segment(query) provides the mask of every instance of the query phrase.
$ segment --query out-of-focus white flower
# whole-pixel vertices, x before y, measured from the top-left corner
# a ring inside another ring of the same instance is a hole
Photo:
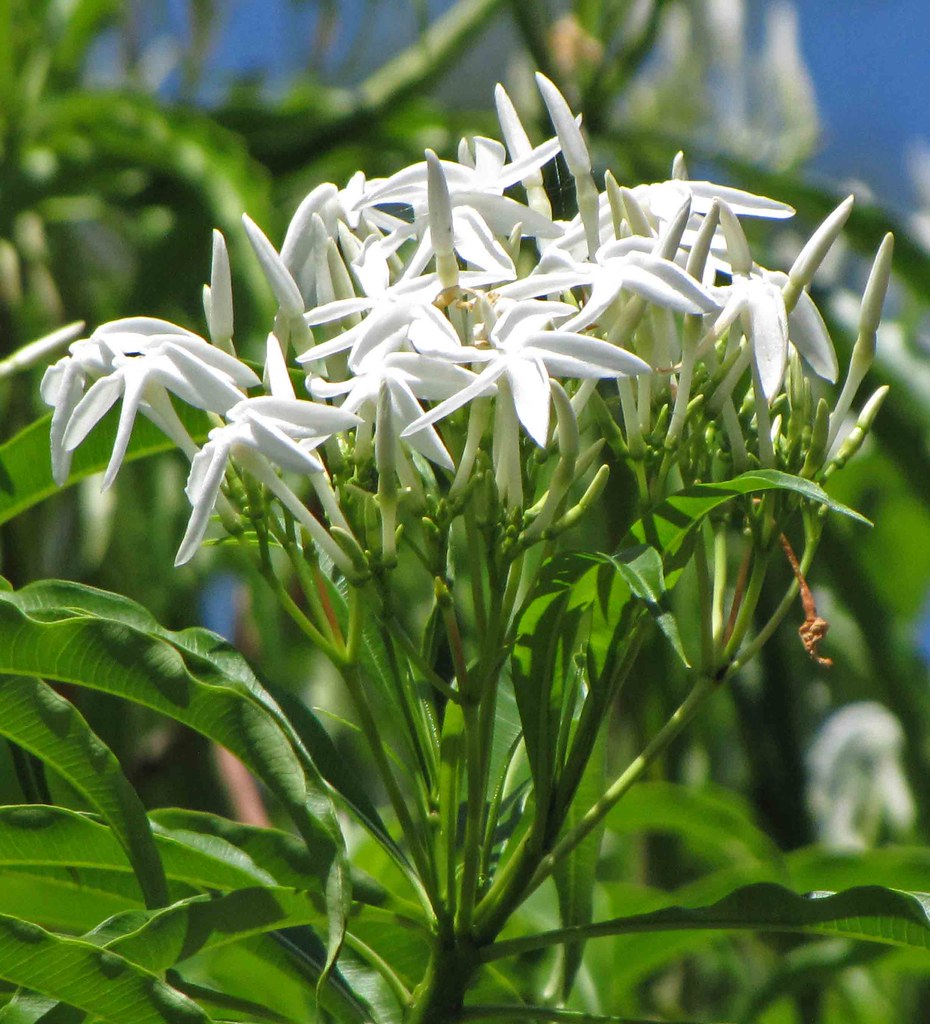
[[[821,842],[830,847],[861,849],[873,845],[885,828],[898,835],[909,830],[915,818],[915,806],[902,766],[905,737],[898,719],[885,707],[875,702],[858,702],[839,709],[826,720],[812,743],[808,757],[809,777],[808,800]]]

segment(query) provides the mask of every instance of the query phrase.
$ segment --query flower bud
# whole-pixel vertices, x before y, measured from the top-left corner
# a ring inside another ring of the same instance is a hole
[[[801,291],[811,283],[814,275],[842,230],[853,208],[854,198],[851,194],[822,222],[798,255],[788,273],[788,281],[783,290],[786,308],[790,312],[794,307]]]
[[[210,286],[204,288],[204,308],[210,336],[214,345],[233,355],[234,351],[232,340],[234,329],[233,304],[230,267],[227,247],[223,234],[218,230],[214,229],[212,237],[212,261]]]
[[[720,201],[719,207],[720,224],[725,236],[729,261],[734,275],[748,275],[752,268],[752,258],[747,239],[739,220],[727,203]]]
[[[822,465],[828,449],[828,443],[830,419],[830,408],[827,400],[821,397],[817,406],[808,449],[799,475],[811,480]]]
[[[426,150],[428,189],[428,212],[431,243],[435,254],[437,275],[443,289],[455,288],[458,284],[459,270],[454,250],[452,208],[447,181],[439,159],[432,150]]]
[[[652,238],[654,232],[646,214],[635,195],[629,188],[619,187],[619,192],[625,214],[626,219],[629,224],[633,234]]]
[[[591,173],[591,158],[579,127],[564,97],[549,79],[537,72],[536,80],[561,145],[563,155],[569,170],[575,181],[577,202],[582,223],[584,227],[589,256],[593,256],[599,246],[599,212],[600,198]]]
[[[828,478],[835,471],[842,468],[855,453],[859,450],[871,428],[878,413],[890,389],[886,384],[876,390],[867,401],[863,407],[852,430],[840,445],[838,450],[824,470],[824,479]]]

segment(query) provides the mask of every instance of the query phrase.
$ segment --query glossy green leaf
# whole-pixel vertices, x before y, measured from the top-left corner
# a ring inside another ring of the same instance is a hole
[[[618,570],[636,597],[645,602],[660,629],[683,664],[690,668],[682,643],[676,619],[667,602],[667,589],[661,556],[655,548],[645,546],[623,550],[612,559]]]
[[[694,485],[670,496],[631,527],[630,536],[640,543],[649,544],[662,552],[666,573],[669,569],[669,561],[700,522],[713,511],[735,498],[771,491],[782,491],[795,494],[816,505],[824,505],[831,510],[870,525],[867,519],[851,509],[829,497],[821,487],[809,480],[774,470],[755,470],[719,483]]]
[[[131,1019],[134,1024],[192,1024],[209,1021],[207,1015],[190,1000],[155,976],[141,970],[122,957],[83,941],[56,935],[26,921],[0,914],[0,977],[42,995],[59,1000],[89,1013],[101,1021],[122,1024]]]
[[[51,930],[79,934],[89,931],[99,923],[101,918],[139,908],[141,903],[137,888],[131,893],[112,890],[99,884],[97,878],[86,877],[83,871],[76,876],[69,868],[58,872],[53,869],[5,869],[0,872],[0,913],[33,921]]]
[[[57,493],[60,489],[52,478],[49,442],[50,416],[45,416],[0,445],[0,524],[7,521]],[[112,451],[118,419],[118,410],[111,410],[75,453],[67,486],[105,469]],[[177,446],[148,420],[139,417],[125,459],[130,461],[173,450]],[[205,413],[179,405],[179,415],[194,438],[204,440],[209,429],[209,424]]]
[[[135,872],[147,904],[154,907],[168,903],[167,883],[144,809],[135,791],[124,775],[117,759],[92,731],[74,705],[40,680],[11,675],[0,688],[0,735],[4,735],[57,771],[103,816],[124,849]]]
[[[155,913],[131,912],[125,924],[133,930],[105,942],[105,946],[141,967],[156,973],[172,967],[206,947],[233,942],[251,935],[306,924],[325,929],[327,919],[325,902],[321,894],[315,899],[308,891],[279,887],[266,886],[249,888],[214,896],[196,896]]]
[[[78,587],[86,606],[52,605],[35,598],[43,593],[41,585],[0,596],[0,673],[37,675],[108,692],[159,711],[195,729],[237,755],[282,802],[309,847],[328,860],[328,892],[337,899],[332,908],[331,934],[338,945],[348,907],[349,892],[346,882],[342,840],[333,805],[321,779],[312,775],[312,766],[301,761],[271,701],[246,690],[241,678],[222,671],[221,663],[193,651],[183,636],[175,643],[168,642],[166,630],[156,635],[128,623],[129,617],[143,618],[147,615],[130,601]],[[87,603],[98,598],[110,607],[115,601],[127,611],[121,617],[89,615]]]
[[[89,815],[59,807],[36,805],[0,806],[0,866],[65,866],[127,873],[132,870],[125,852],[111,829]],[[236,851],[201,849],[185,841],[185,837],[159,827],[158,820],[152,817],[155,847],[168,878],[203,888],[227,890],[262,883],[283,882],[287,884],[300,884],[290,879],[281,879],[259,866],[243,851]],[[301,859],[309,857],[303,844],[295,837],[279,833],[301,852]],[[304,886],[310,880],[310,870],[300,876]]]
[[[930,895],[874,886],[862,886],[836,893],[815,892],[799,895],[777,884],[762,882],[738,889],[710,906],[664,908],[650,912],[503,942],[490,949],[486,958],[491,959],[579,939],[657,932],[696,931],[766,931],[837,935],[895,945],[930,950]]]

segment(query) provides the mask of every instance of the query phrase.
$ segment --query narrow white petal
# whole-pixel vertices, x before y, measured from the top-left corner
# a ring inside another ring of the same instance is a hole
[[[639,375],[652,372],[652,367],[637,356],[611,343],[584,335],[563,331],[550,331],[536,333],[527,339],[527,349],[542,358],[550,372],[562,376],[575,376],[581,378]]]
[[[204,536],[217,499],[226,468],[229,450],[228,443],[209,442],[193,460],[186,490],[193,507],[186,531],[176,556],[175,565],[180,566],[190,560],[196,552]]]
[[[298,473],[322,472],[323,468],[321,461],[299,445],[271,420],[255,417],[250,424],[255,443],[254,447],[264,455],[283,469]]]
[[[97,423],[102,419],[122,394],[124,385],[123,375],[117,371],[114,375],[100,379],[88,390],[76,407],[63,433],[63,446],[66,451],[72,451],[78,447]]]
[[[523,236],[539,238],[558,238],[564,229],[548,218],[527,206],[505,196],[469,191],[463,191],[452,194],[453,207],[467,206],[479,213],[493,233],[498,236],[508,236],[519,224]]]
[[[507,377],[512,391],[514,404],[518,418],[529,436],[540,447],[545,447],[548,437],[551,392],[548,375],[540,357],[531,357],[508,362]]]
[[[273,333],[269,333],[266,339],[265,382],[266,389],[274,398],[295,400],[296,396],[278,338]]]
[[[777,219],[788,218],[794,215],[795,211],[790,205],[762,196],[749,193],[742,190],[705,181],[689,181],[687,184],[695,198],[705,202],[695,203],[695,211],[704,213],[709,209],[713,199],[718,198],[727,204],[737,216],[750,216]]]
[[[788,335],[788,327],[784,304],[780,289],[775,286],[760,282],[748,291],[748,304],[752,333],[752,347],[764,393],[770,403],[781,387],[786,367]]]
[[[356,427],[360,421],[358,417],[342,409],[303,399],[290,400],[271,396],[260,396],[244,401],[229,411],[229,419],[236,422],[245,421],[254,422],[261,417],[287,424],[304,436],[328,435]]]
[[[636,254],[625,261],[622,272],[623,287],[640,295],[656,305],[681,313],[697,314],[711,312],[719,308],[718,303],[706,290],[680,267],[668,260]]]
[[[517,276],[512,260],[492,234],[485,223],[473,210],[466,208],[458,208],[454,213],[453,221],[455,230],[455,249],[464,260],[484,270],[496,273],[505,281]]]
[[[801,291],[795,307],[789,315],[789,336],[796,349],[819,376],[831,383],[836,383],[838,372],[838,362],[832,342],[822,316],[807,291]]]
[[[449,415],[475,398],[493,393],[496,388],[496,382],[506,368],[505,360],[497,360],[491,364],[475,378],[472,383],[438,405],[406,427],[401,433],[401,438],[406,438]]]
[[[394,429],[399,433],[422,414],[422,409],[409,386],[402,381],[392,380],[389,385],[394,414]],[[452,459],[433,426],[429,426],[404,439],[410,446],[431,461],[450,471],[455,470]]]
[[[168,361],[177,369],[179,379],[188,387],[175,387],[165,383],[172,390],[185,400],[196,407],[222,414],[244,397],[242,391],[234,385],[226,374],[203,363],[184,349],[173,346],[165,346],[164,359]]]
[[[364,312],[372,308],[374,304],[372,298],[363,297],[338,299],[320,306],[304,314],[304,322],[311,327],[332,322],[354,314]]]
[[[63,486],[69,476],[72,454],[65,449],[63,442],[64,434],[74,410],[80,401],[83,393],[84,379],[79,367],[74,361],[66,359],[57,364],[66,363],[58,377],[58,383],[55,392],[55,404],[50,429],[50,439],[52,475],[57,486]]]
[[[103,478],[102,490],[107,490],[114,481],[128,448],[135,419],[146,388],[147,375],[141,367],[127,367],[124,376],[123,397],[117,431],[111,456]]]
[[[555,157],[561,150],[561,143],[557,138],[548,140],[530,151],[514,159],[503,167],[497,179],[498,186],[503,189],[519,182],[528,185],[543,185],[543,180],[539,169]]]

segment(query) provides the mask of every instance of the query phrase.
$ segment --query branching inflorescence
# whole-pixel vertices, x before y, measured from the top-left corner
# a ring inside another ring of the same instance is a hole
[[[849,411],[871,362],[891,265],[891,236],[882,243],[863,297],[858,338],[837,397],[838,357],[808,287],[852,209],[847,199],[818,227],[786,274],[756,264],[742,224],[748,218],[787,219],[794,211],[780,202],[688,177],[680,155],[669,181],[623,188],[608,172],[599,188],[579,123],[551,81],[538,78],[556,136],[534,147],[502,87],[495,96],[505,144],[483,137],[462,141],[456,162],[434,154],[386,179],[316,187],[296,210],[279,251],[247,216],[244,228],[278,306],[261,367],[236,357],[231,276],[224,237],[215,231],[211,280],[203,295],[210,342],[183,327],[142,316],[103,325],[46,372],[41,393],[52,407],[52,469],[59,484],[67,480],[72,452],[116,403],[123,403],[104,486],[112,484],[128,449],[137,412],[154,421],[191,461],[186,493],[193,508],[176,563],[192,559],[215,519],[253,553],[285,609],[343,673],[403,837],[422,900],[436,923],[437,945],[417,1019],[451,1019],[483,946],[492,943],[511,911],[576,848],[690,719],[700,701],[760,648],[802,589],[810,654],[826,630],[804,580],[819,536],[819,487],[860,445],[885,395],[879,388],[852,422]],[[647,607],[695,670],[694,690],[629,768],[570,829],[567,815],[605,715],[637,656]],[[552,621],[561,638],[537,650],[533,638],[553,596],[582,580],[589,563],[550,572],[543,601],[531,602],[563,535],[599,503],[609,473],[622,466],[631,496],[620,529],[633,545],[622,558],[600,557],[610,579],[567,598]],[[489,761],[499,687],[515,689],[532,783],[533,814],[505,856],[494,836],[510,773],[494,784]],[[384,628],[391,662],[384,700],[397,710],[403,746],[421,783],[405,792],[385,751],[359,655],[366,621]],[[685,652],[664,611],[664,575],[691,559],[699,586],[699,637]],[[753,621],[766,568],[782,537],[795,574],[781,603],[766,622]],[[574,182],[578,214],[568,222],[554,217],[542,170],[558,159]],[[799,560],[783,535],[798,507],[804,512],[804,549]],[[539,715],[540,693],[561,673],[555,723]],[[176,400],[206,412],[212,429],[193,437]],[[442,966],[453,952],[466,958],[449,996]],[[274,552],[283,548],[303,597],[284,584]],[[617,584],[617,600],[598,611],[595,596]],[[739,571],[728,569],[728,539],[736,536]],[[603,637],[597,640],[596,615],[617,617]],[[464,837],[458,833],[460,802],[466,807]]]

